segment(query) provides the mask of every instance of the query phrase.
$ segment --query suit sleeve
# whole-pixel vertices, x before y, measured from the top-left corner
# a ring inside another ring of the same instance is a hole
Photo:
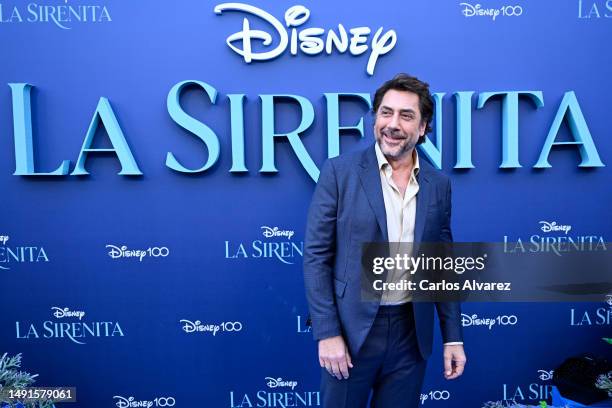
[[[317,340],[333,337],[341,334],[341,328],[335,300],[333,280],[333,272],[336,248],[336,224],[339,194],[335,170],[332,161],[328,160],[323,166],[312,199],[308,214],[303,261],[303,266],[306,295],[309,307],[313,336]]]
[[[459,342],[463,342],[463,338],[461,320],[461,307],[459,302],[436,302],[436,307],[440,323],[441,332],[443,343]],[[446,198],[444,201],[444,220],[441,227],[440,238],[440,242],[453,242],[451,227],[451,189],[450,180],[448,180],[446,188]]]

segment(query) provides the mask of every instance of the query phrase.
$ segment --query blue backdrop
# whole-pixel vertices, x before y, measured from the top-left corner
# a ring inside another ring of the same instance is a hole
[[[255,407],[320,406],[317,348],[305,324],[307,313],[301,266],[306,213],[319,169],[339,138],[340,153],[372,144],[370,96],[381,83],[401,71],[426,79],[437,94],[436,127],[424,152],[453,180],[453,230],[456,241],[525,242],[528,250],[545,250],[541,242],[606,242],[612,233],[609,205],[612,201],[610,125],[612,2],[603,0],[533,1],[462,3],[456,1],[306,2],[289,13],[297,27],[287,27],[286,12],[294,2],[247,2],[274,17],[287,35],[287,48],[274,59],[248,62],[238,52],[250,43],[243,32],[227,45],[226,38],[243,30],[244,19],[260,38],[270,34],[271,45],[252,37],[253,54],[278,51],[282,37],[269,21],[245,11],[213,11],[218,2],[186,0],[179,2],[129,2],[110,0],[47,0],[36,3],[0,1],[0,177],[2,213],[0,227],[0,352],[23,353],[25,370],[40,374],[37,386],[77,386],[77,407],[127,407],[146,400],[154,406]],[[433,407],[480,407],[484,401],[510,399],[533,404],[548,399],[551,370],[568,356],[587,351],[610,354],[601,337],[612,337],[612,307],[603,300],[594,304],[468,304],[464,306],[465,345],[468,358],[466,373],[453,383],[443,380],[440,334],[428,367],[421,403]],[[356,35],[352,49],[307,55],[317,44],[304,45],[292,32],[317,27],[324,43],[330,30],[340,33],[339,24]],[[373,75],[366,72],[375,33],[381,26],[388,50],[375,61]],[[80,155],[87,176],[72,175]],[[552,224],[572,226],[568,232],[546,230]],[[31,110],[32,144],[28,143],[28,106]],[[363,117],[362,129],[337,130],[337,126],[355,127]],[[58,170],[66,175],[24,175]],[[542,156],[552,167],[534,168]],[[502,92],[482,105],[487,92]],[[176,96],[170,91],[189,80]],[[297,38],[297,47],[292,56],[292,38]]]

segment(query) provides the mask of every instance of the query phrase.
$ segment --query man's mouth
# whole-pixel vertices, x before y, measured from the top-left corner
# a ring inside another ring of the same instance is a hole
[[[384,142],[390,145],[397,145],[404,139],[406,139],[402,136],[398,135],[395,136],[390,134],[386,132],[382,132]]]

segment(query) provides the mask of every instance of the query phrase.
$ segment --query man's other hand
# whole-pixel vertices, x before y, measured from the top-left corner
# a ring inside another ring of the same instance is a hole
[[[321,366],[327,370],[329,374],[334,376],[339,380],[349,378],[349,368],[353,368],[349,352],[345,342],[342,336],[335,336],[325,339],[319,340],[318,345],[319,361]]]
[[[444,376],[447,380],[451,380],[457,378],[462,375],[466,362],[466,356],[464,350],[463,345],[444,345],[443,355],[444,363]]]

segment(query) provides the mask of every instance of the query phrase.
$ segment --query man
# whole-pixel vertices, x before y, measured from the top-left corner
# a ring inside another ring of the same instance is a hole
[[[322,169],[309,211],[304,256],[304,276],[314,338],[318,340],[319,362],[322,368],[321,392],[324,407],[364,408],[372,391],[372,407],[418,407],[427,359],[431,353],[433,333],[434,306],[438,313],[444,346],[444,377],[453,380],[462,374],[466,360],[463,348],[459,303],[437,303],[411,302],[410,293],[401,291],[385,292],[374,302],[362,299],[361,265],[362,245],[369,242],[451,242],[452,238],[450,227],[451,205],[449,179],[419,157],[414,146],[423,142],[431,127],[433,104],[428,84],[406,74],[399,74],[376,91],[373,106],[375,144],[365,150],[328,160]]]

